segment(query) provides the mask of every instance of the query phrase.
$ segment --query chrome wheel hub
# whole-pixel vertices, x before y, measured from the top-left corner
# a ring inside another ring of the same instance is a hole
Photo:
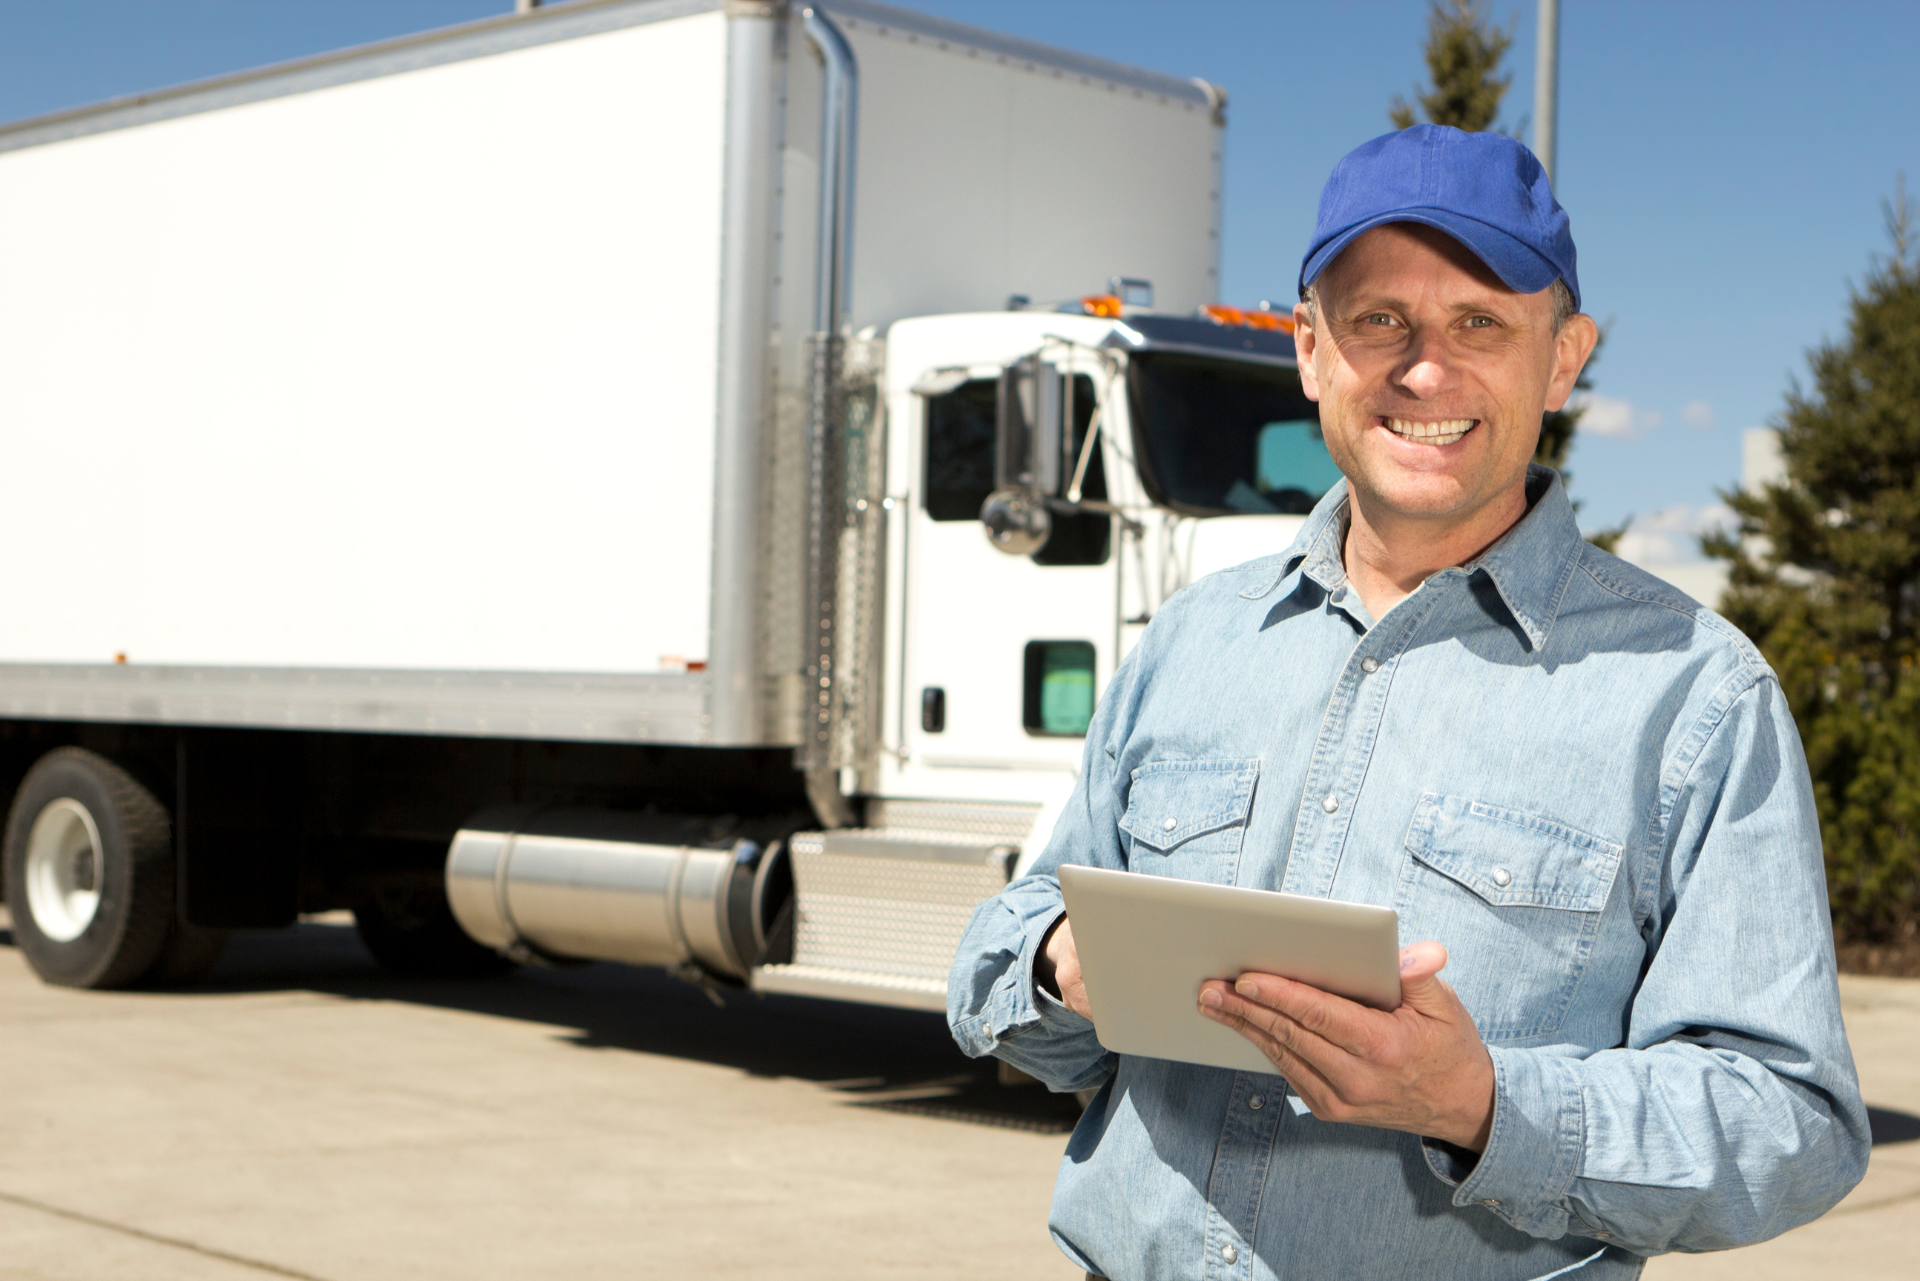
[[[49,803],[36,818],[27,841],[25,884],[28,909],[39,931],[54,942],[69,942],[83,934],[96,916],[101,898],[102,847],[96,823],[87,809],[74,799],[62,798]]]

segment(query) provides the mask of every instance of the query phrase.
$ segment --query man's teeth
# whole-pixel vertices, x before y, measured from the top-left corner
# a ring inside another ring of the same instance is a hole
[[[1386,424],[1391,431],[1405,439],[1437,445],[1450,444],[1462,438],[1473,427],[1476,420],[1468,419],[1444,420],[1432,422],[1419,422],[1397,418],[1386,418]]]

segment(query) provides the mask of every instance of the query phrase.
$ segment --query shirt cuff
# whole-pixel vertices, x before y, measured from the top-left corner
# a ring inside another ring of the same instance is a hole
[[[1455,1188],[1455,1206],[1481,1205],[1514,1227],[1537,1237],[1559,1237],[1567,1231],[1568,1215],[1563,1203],[1577,1173],[1584,1142],[1584,1104],[1572,1065],[1565,1059],[1535,1051],[1489,1048],[1496,1077],[1495,1106],[1487,1147],[1469,1170],[1448,1145],[1422,1140],[1428,1163],[1434,1174]]]
[[[1065,913],[1064,906],[1058,906],[1027,921],[1019,960],[1007,970],[993,988],[980,1018],[994,1043],[1009,1033],[1037,1022],[1047,1031],[1071,1033],[1090,1029],[1092,1024],[1038,986],[1035,975],[1035,965],[1048,932]]]

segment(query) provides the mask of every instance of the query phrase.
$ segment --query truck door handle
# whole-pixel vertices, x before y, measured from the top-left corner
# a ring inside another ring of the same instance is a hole
[[[922,689],[921,704],[921,726],[924,733],[940,733],[944,731],[946,715],[946,694],[943,687],[929,686]]]

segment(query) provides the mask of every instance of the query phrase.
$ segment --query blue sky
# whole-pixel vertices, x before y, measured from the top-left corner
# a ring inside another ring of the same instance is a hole
[[[1569,462],[1585,524],[1598,527],[1638,513],[1646,529],[1684,534],[1710,515],[1714,491],[1738,480],[1740,430],[1773,419],[1808,347],[1844,332],[1848,285],[1886,245],[1878,203],[1903,170],[1920,186],[1920,81],[1912,66],[1920,41],[1920,5],[1884,0],[1800,4],[1563,0],[1558,191],[1574,222],[1586,307],[1611,328],[1593,378],[1604,401]],[[1200,75],[1230,89],[1223,287],[1229,302],[1290,298],[1321,183],[1341,153],[1387,128],[1386,104],[1421,81],[1425,0],[1365,0],[1312,4],[1283,0],[909,0],[908,7],[1180,75]],[[5,0],[0,5],[0,119],[11,119],[505,11],[511,0]],[[1494,2],[1493,14],[1516,31],[1504,123],[1513,129],[1532,114],[1533,4]]]

